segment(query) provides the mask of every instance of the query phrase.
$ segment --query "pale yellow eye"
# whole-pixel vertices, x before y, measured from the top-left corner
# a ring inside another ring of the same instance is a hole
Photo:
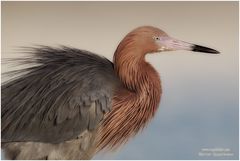
[[[156,36],[154,36],[153,39],[156,40],[160,40],[160,37]]]

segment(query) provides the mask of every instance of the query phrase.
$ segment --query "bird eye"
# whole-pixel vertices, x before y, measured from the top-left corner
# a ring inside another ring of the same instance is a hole
[[[158,40],[160,40],[160,38],[156,36],[154,36],[153,39]]]

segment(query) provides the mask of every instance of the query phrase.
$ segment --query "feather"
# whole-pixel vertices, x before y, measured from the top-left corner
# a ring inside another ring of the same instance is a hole
[[[53,48],[45,46],[30,48],[24,48],[29,56],[25,59],[21,57],[20,64],[35,64],[35,66],[14,72],[20,73],[25,72],[13,80],[3,83],[2,88],[2,138],[5,142],[22,141],[36,141],[52,143],[58,143],[75,138],[85,130],[96,128],[99,123],[103,118],[104,113],[111,107],[106,105],[106,99],[111,100],[113,93],[113,89],[117,87],[119,81],[114,72],[112,63],[106,59],[89,52],[63,46],[59,48]],[[93,105],[95,110],[92,109]]]

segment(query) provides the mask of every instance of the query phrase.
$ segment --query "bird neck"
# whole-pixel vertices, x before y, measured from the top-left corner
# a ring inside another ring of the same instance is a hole
[[[126,89],[130,91],[136,95],[141,96],[141,95],[146,96],[146,93],[150,92],[151,93],[155,91],[155,90],[160,91],[161,91],[160,80],[158,73],[145,59],[145,55],[148,53],[142,48],[137,47],[137,44],[133,41],[128,41],[126,40],[121,42],[116,51],[114,55],[114,69],[119,78],[124,85]]]
[[[115,54],[114,61],[114,67],[117,74],[125,87],[119,88],[114,97],[112,104],[113,108],[106,116],[103,122],[101,129],[100,140],[98,146],[99,149],[107,148],[112,149],[116,148],[125,143],[130,137],[135,135],[138,131],[142,129],[154,115],[158,106],[160,101],[161,91],[161,87],[160,80],[158,74],[150,64],[146,62],[144,58],[145,54],[138,50],[127,50],[123,48],[122,50],[117,50]]]

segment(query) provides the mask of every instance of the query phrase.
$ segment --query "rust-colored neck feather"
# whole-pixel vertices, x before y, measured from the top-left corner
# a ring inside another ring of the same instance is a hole
[[[100,129],[100,140],[98,144],[98,149],[100,150],[104,148],[114,149],[125,143],[131,136],[133,136],[147,124],[149,120],[153,117],[160,102],[161,90],[160,80],[158,74],[150,64],[145,61],[145,57],[146,53],[143,48],[139,47],[137,43],[131,35],[126,37],[119,45],[115,53],[114,58],[115,70],[120,79],[124,85],[124,87],[119,88],[114,97],[113,102],[113,108],[106,116],[104,120]]]

